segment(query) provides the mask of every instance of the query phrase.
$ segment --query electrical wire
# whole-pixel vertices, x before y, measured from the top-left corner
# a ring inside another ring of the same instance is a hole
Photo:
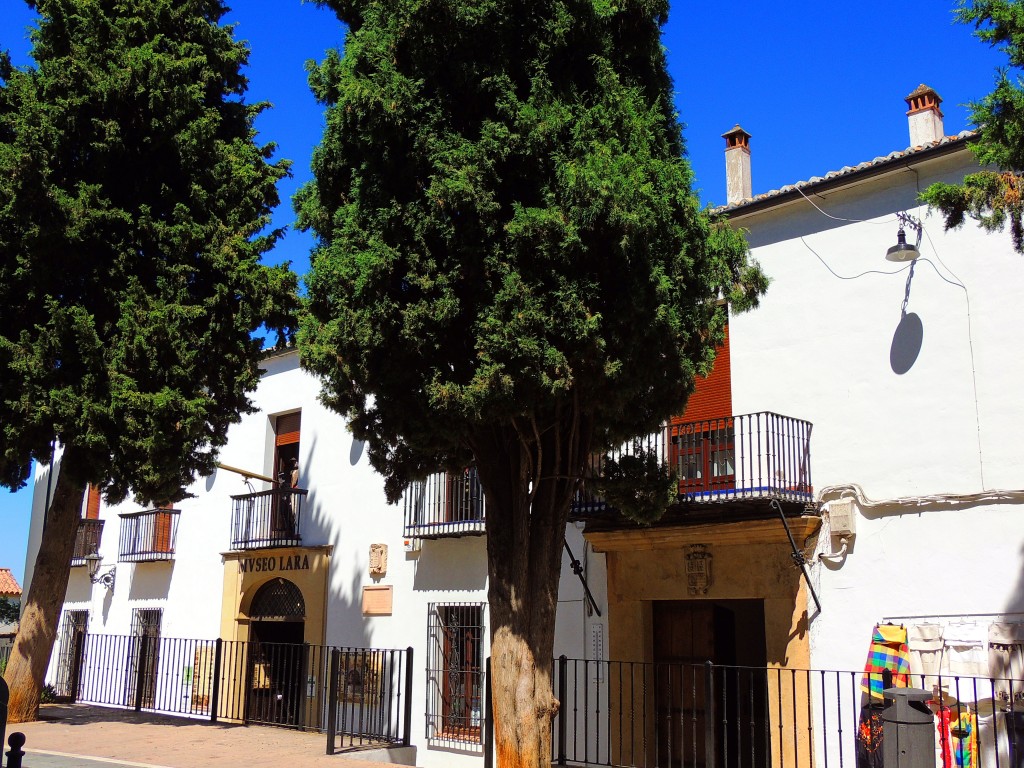
[[[966,494],[945,493],[900,497],[889,499],[875,500],[868,497],[861,486],[855,483],[847,483],[823,487],[818,494],[819,501],[825,501],[827,496],[835,496],[840,499],[853,497],[862,508],[871,508],[901,506],[917,508],[939,504],[955,505],[1013,501],[1017,502],[1024,501],[1024,489],[1007,490],[1003,489],[987,489],[979,492]]]
[[[885,224],[890,224],[898,219],[894,218],[881,221],[845,218],[832,215],[828,213],[821,208],[796,185],[792,187],[819,212],[823,215],[830,219],[847,222],[856,223]]]

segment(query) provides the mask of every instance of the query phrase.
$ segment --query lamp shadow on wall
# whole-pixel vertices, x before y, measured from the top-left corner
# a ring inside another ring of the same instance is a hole
[[[910,371],[917,359],[921,350],[923,341],[923,324],[919,316],[912,312],[903,314],[895,330],[890,349],[890,367],[895,374],[902,375]]]

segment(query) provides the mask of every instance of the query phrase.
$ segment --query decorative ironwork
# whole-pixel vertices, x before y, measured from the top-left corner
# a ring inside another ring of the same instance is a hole
[[[70,565],[74,567],[86,565],[86,556],[98,553],[102,538],[102,533],[105,521],[97,519],[81,519],[78,526],[73,553]]]
[[[303,502],[308,492],[304,489],[292,488],[278,488],[265,491],[232,497],[233,507],[231,539],[231,549],[236,551],[257,548],[298,546],[301,542],[301,515]]]
[[[410,486],[405,495],[405,537],[423,539],[484,534],[485,506],[484,494],[476,467],[471,467],[456,473],[436,473]]]
[[[291,581],[278,577],[260,587],[253,598],[249,613],[250,619],[286,619],[298,621],[305,619],[305,607],[303,595],[297,586]]]
[[[658,455],[663,466],[670,468],[678,481],[677,502],[681,504],[703,504],[761,499],[780,499],[784,502],[811,503],[814,498],[811,476],[810,453],[811,422],[767,412],[760,412],[692,422],[670,424],[655,433],[632,440],[623,445],[593,454],[573,503],[571,517],[581,519],[613,510],[596,491],[592,479],[600,477],[607,459],[646,452]]]
[[[484,677],[483,636],[483,619],[484,603],[460,603],[456,604],[431,604],[429,608],[428,630],[427,735],[433,741],[456,743],[482,743]]]
[[[180,511],[173,509],[154,509],[120,515],[121,522],[118,560],[128,562],[156,561],[173,559]]]

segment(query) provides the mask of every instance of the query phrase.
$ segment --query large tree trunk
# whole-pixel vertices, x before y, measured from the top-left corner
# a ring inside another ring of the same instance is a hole
[[[41,691],[52,651],[69,578],[69,573],[85,490],[85,485],[73,482],[69,472],[59,472],[51,504],[43,530],[31,582],[14,645],[4,675],[10,689],[8,720],[13,724],[37,719]],[[61,463],[74,462],[73,452],[66,449]]]
[[[491,679],[495,744],[498,768],[547,768],[551,759],[551,719],[560,709],[551,687],[555,621],[562,548],[569,508],[590,434],[581,435],[577,425],[560,423],[544,432],[533,431],[537,441],[524,440],[522,432],[494,430],[486,439],[474,440],[474,451],[487,502],[487,536],[491,638]]]

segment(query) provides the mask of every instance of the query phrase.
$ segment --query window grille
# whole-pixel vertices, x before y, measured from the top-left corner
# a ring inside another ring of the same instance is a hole
[[[430,604],[428,615],[427,737],[436,742],[456,744],[481,744],[483,729],[484,680],[483,603],[451,603],[447,604]]]
[[[69,610],[64,613],[60,634],[59,659],[56,675],[55,687],[59,695],[63,696],[72,697],[78,692],[72,689],[77,687],[77,671],[76,666],[81,660],[88,624],[89,610]]]
[[[300,590],[294,583],[279,577],[261,586],[253,598],[249,613],[250,619],[286,619],[298,621],[304,620],[305,614],[304,599]]]
[[[144,708],[153,708],[155,699],[158,678],[162,609],[137,609],[133,611],[132,627],[133,649],[127,682],[129,693],[128,701],[134,706],[137,702]],[[136,696],[140,697],[140,702],[135,701]]]

